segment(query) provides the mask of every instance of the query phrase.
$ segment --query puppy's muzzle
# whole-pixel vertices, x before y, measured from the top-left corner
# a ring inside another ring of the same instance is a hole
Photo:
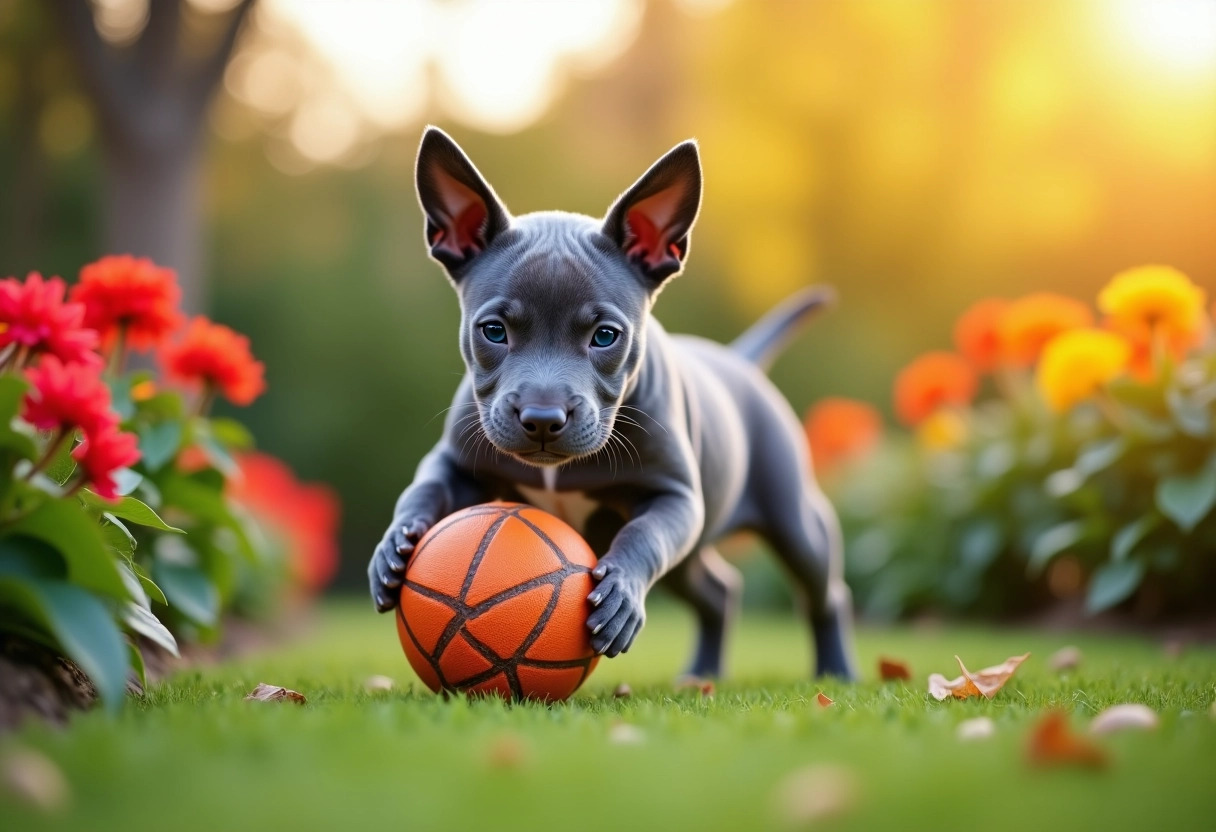
[[[525,434],[530,440],[544,444],[558,439],[564,431],[569,421],[569,412],[563,407],[548,405],[526,405],[518,409],[517,414],[521,426]]]

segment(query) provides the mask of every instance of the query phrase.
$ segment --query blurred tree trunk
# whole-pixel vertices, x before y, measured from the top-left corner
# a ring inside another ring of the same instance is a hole
[[[211,98],[221,80],[241,28],[255,0],[240,0],[230,12],[211,22],[209,33],[203,25],[184,26],[185,0],[150,0],[147,24],[133,45],[119,48],[106,43],[98,32],[89,0],[54,0],[59,19],[98,117],[105,175],[105,193],[102,202],[105,253],[142,255],[177,270],[186,312],[201,313],[207,302],[202,236],[200,183],[206,118]]]

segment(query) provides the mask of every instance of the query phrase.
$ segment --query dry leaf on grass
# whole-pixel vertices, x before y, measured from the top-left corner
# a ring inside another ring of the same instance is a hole
[[[817,693],[816,700],[819,706],[825,708],[832,706],[835,702],[821,691]]]
[[[636,745],[645,742],[645,734],[641,729],[634,725],[623,722],[617,722],[610,727],[609,734],[609,739],[613,744],[624,745]]]
[[[487,761],[493,768],[508,769],[515,769],[520,768],[527,764],[530,756],[527,744],[520,736],[513,734],[504,734],[494,739],[487,750]]]
[[[619,699],[632,697],[632,688],[626,683],[620,683],[614,690],[613,697]]]
[[[1074,646],[1066,646],[1055,652],[1048,660],[1048,664],[1051,669],[1058,672],[1062,672],[1072,670],[1077,668],[1081,662],[1082,656],[1080,649]]]
[[[367,678],[364,682],[364,690],[370,693],[390,691],[394,688],[395,684],[392,678],[382,675],[374,675]]]
[[[1107,708],[1095,717],[1090,724],[1089,729],[1092,734],[1108,734],[1130,729],[1148,730],[1157,728],[1159,721],[1156,712],[1142,704],[1121,704]]]
[[[715,692],[715,686],[713,681],[694,677],[683,677],[676,685],[676,691],[681,692],[697,691],[702,697],[712,697]]]
[[[777,784],[775,791],[777,813],[782,821],[793,827],[802,827],[822,819],[842,814],[858,803],[859,786],[857,777],[851,770],[837,765],[820,765],[810,766],[791,772]]]
[[[1069,726],[1066,714],[1060,711],[1052,711],[1038,721],[1032,729],[1028,749],[1028,760],[1036,766],[1048,767],[1069,765],[1096,768],[1105,767],[1107,760],[1106,752],[1083,736],[1073,732]]]
[[[7,792],[19,800],[46,812],[58,811],[69,803],[70,793],[67,781],[55,763],[39,752],[25,749],[17,749],[5,754],[0,760],[0,793]]]
[[[943,675],[935,673],[930,675],[928,681],[929,693],[936,699],[940,701],[952,696],[959,699],[981,696],[991,699],[1012,676],[1020,664],[1030,657],[1030,652],[1020,656],[1011,657],[1001,664],[972,673],[967,670],[960,657],[956,657],[962,676],[948,681]]]
[[[884,657],[879,657],[879,676],[882,681],[910,680],[912,676],[909,666],[904,662],[895,659]]]
[[[988,717],[981,716],[961,722],[956,729],[956,735],[959,740],[968,741],[987,739],[993,736],[995,732],[995,723]]]
[[[277,701],[290,701],[301,705],[306,703],[306,697],[300,693],[283,687],[259,683],[256,688],[245,697],[245,701],[262,701],[266,702]]]

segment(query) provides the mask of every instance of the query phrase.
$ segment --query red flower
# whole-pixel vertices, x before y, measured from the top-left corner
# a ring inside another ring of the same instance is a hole
[[[240,476],[231,481],[231,497],[243,506],[273,534],[281,538],[288,552],[289,566],[294,577],[307,589],[318,590],[331,580],[336,571],[339,557],[336,535],[340,511],[339,501],[331,489],[322,485],[299,482],[285,463],[271,456],[259,452],[239,455]]]
[[[201,316],[192,320],[181,340],[164,348],[161,356],[166,372],[179,380],[218,389],[234,404],[242,406],[250,404],[265,390],[264,365],[254,359],[250,351],[249,340],[225,326],[213,323]]]
[[[72,430],[79,427],[89,434],[117,423],[117,416],[110,411],[110,391],[94,369],[80,364],[64,364],[53,355],[45,355],[36,366],[26,370],[26,376],[33,388],[24,395],[22,417],[39,430]]]
[[[981,373],[993,370],[1002,362],[1002,342],[1000,334],[1001,321],[1010,304],[1005,299],[989,298],[978,301],[967,309],[957,320],[954,330],[954,342],[960,353]]]
[[[870,453],[880,441],[882,432],[882,420],[877,410],[864,402],[838,397],[828,397],[819,401],[808,411],[805,421],[805,428],[812,453],[812,458],[816,472],[824,474],[851,460],[862,458]]]
[[[55,356],[64,363],[77,363],[95,367],[101,367],[101,358],[96,352],[98,337],[96,332],[82,326],[85,310],[80,304],[64,303],[66,285],[60,278],[54,277],[45,281],[39,273],[30,273],[24,282],[11,278],[0,280],[0,349],[15,345]]]
[[[107,500],[117,500],[119,496],[113,475],[117,470],[135,464],[140,458],[136,435],[119,431],[114,424],[110,423],[99,431],[86,435],[84,441],[72,451],[72,456],[82,468],[90,486],[95,493]]]
[[[977,386],[975,372],[965,360],[956,354],[941,351],[926,353],[915,360],[898,374],[895,384],[895,411],[900,420],[909,425],[916,425],[941,408],[947,406],[962,406],[968,404],[975,394]]]
[[[173,270],[156,266],[150,259],[123,255],[104,257],[82,268],[79,283],[71,289],[71,299],[85,306],[85,324],[97,330],[107,348],[115,343],[120,331],[124,332],[126,346],[138,351],[145,351],[156,346],[180,324],[181,316],[177,309],[180,293]]]

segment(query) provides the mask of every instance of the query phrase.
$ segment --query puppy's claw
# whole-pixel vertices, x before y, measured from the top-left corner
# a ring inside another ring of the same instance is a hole
[[[592,571],[593,578],[599,580],[605,577],[607,573],[607,567],[603,564],[598,564]]]

